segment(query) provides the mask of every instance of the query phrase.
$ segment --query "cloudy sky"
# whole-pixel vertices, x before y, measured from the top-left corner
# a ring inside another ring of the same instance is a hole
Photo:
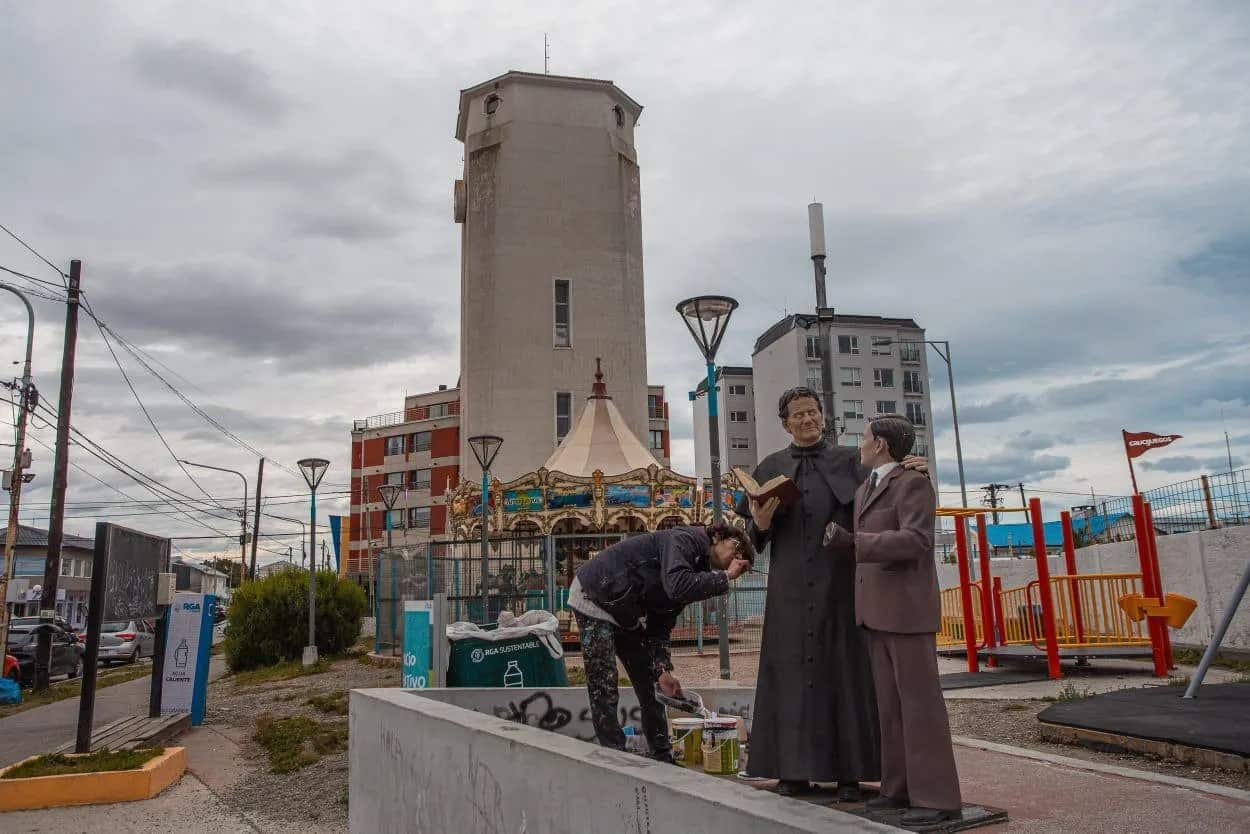
[[[332,459],[323,506],[343,510],[351,419],[401,408],[403,394],[457,381],[458,230],[451,218],[452,183],[461,169],[461,148],[453,136],[458,90],[512,69],[542,71],[544,31],[551,35],[552,73],[609,78],[646,106],[636,135],[642,166],[650,376],[673,396],[676,468],[693,468],[690,415],[682,400],[700,372],[695,352],[671,305],[695,292],[728,292],[742,301],[721,359],[746,365],[754,337],[783,314],[812,307],[805,205],[825,202],[831,299],[840,311],[916,317],[934,338],[952,341],[969,484],[1024,481],[1056,507],[1081,501],[1063,492],[1128,493],[1119,429],[1181,433],[1186,439],[1141,460],[1143,489],[1225,467],[1225,427],[1238,464],[1250,454],[1250,12],[1241,2],[1179,4],[931,3],[758,3],[489,3],[326,3],[238,1],[227,4],[132,2],[5,3],[0,81],[0,221],[60,265],[77,256],[94,313],[223,426],[287,467],[306,454]],[[152,430],[91,319],[83,319],[73,423],[119,458],[191,497],[204,498]],[[88,534],[99,515],[174,536],[208,536],[237,529],[232,521],[138,514],[148,493],[79,448],[73,453],[68,530]],[[118,343],[112,346],[169,447],[180,457],[253,472],[256,458],[195,414]],[[63,307],[36,299],[35,382],[55,406]],[[25,496],[23,519],[46,522],[53,428],[39,419],[32,430],[36,480]],[[54,282],[54,272],[9,238],[0,239],[0,264]],[[935,414],[943,490],[956,485],[948,408]],[[4,358],[20,361],[25,327],[15,300],[0,324]],[[238,478],[196,471],[196,481],[216,499],[238,501]],[[293,473],[269,464],[265,494],[290,497],[303,487]],[[275,496],[271,512],[303,517],[307,504]],[[220,539],[183,539],[187,552],[226,548]],[[298,538],[265,539],[269,559]]]

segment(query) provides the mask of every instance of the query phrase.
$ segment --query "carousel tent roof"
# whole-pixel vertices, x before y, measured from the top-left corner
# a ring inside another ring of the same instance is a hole
[[[659,464],[643,444],[629,429],[623,417],[607,393],[598,359],[593,390],[576,424],[544,465],[547,470],[577,476],[590,477],[596,469],[606,476],[617,475]]]

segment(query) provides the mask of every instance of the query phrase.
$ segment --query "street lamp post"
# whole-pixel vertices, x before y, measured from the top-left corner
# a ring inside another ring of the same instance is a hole
[[[490,468],[503,442],[503,438],[493,435],[479,435],[468,438],[468,442],[482,470],[481,506],[482,510],[481,571],[483,614],[484,621],[489,621],[489,598],[487,582],[488,572],[489,539],[488,526]]]
[[[701,296],[684,300],[675,307],[699,348],[706,363],[712,492],[712,517],[714,525],[722,522],[721,473],[718,404],[716,385],[715,357],[725,334],[730,319],[738,304],[735,299],[723,296]],[[725,596],[721,596],[717,603],[720,673],[722,679],[730,679],[728,639],[727,606]]]
[[[235,470],[183,460],[178,461],[184,465],[233,474],[239,476],[243,484],[243,501],[241,515],[241,525],[242,533],[240,538],[241,550],[241,563],[240,580],[246,572],[247,556],[247,527],[246,522],[248,506],[248,489],[246,477],[242,473]]]
[[[946,364],[955,438],[958,472],[961,491],[962,506],[967,507],[968,502],[960,433],[958,420],[953,370],[949,341],[943,340],[905,340],[889,339],[891,344],[904,344],[927,345],[933,347],[935,351]]]
[[[309,531],[310,551],[309,574],[309,635],[308,644],[304,650],[302,661],[303,666],[308,667],[315,665],[318,659],[315,630],[316,584],[316,491],[329,465],[329,460],[318,458],[306,458],[298,461],[298,465],[310,489],[310,527]]]
[[[392,484],[383,484],[377,488],[386,508],[385,525],[388,552],[393,546],[392,517],[393,507],[401,491],[402,487]],[[380,654],[380,603],[379,599],[380,585],[380,569],[381,553],[375,554],[374,586],[373,590],[374,604],[375,639],[375,654]],[[391,628],[392,634],[392,652],[394,651],[393,644],[393,639],[395,624],[392,618]],[[394,575],[394,567],[392,563],[392,575]]]

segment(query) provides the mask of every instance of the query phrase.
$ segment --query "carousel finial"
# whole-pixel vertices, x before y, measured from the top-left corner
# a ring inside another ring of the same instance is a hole
[[[603,376],[600,357],[596,357],[596,363],[595,382],[592,389],[592,399],[607,399],[606,385],[603,380]]]

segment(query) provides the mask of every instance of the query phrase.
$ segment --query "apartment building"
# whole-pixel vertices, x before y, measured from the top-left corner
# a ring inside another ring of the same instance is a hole
[[[753,376],[753,368],[738,366],[722,366],[717,369],[716,392],[719,417],[719,434],[722,472],[727,472],[737,466],[752,470],[758,461]],[[693,403],[694,419],[695,475],[706,478],[711,476],[708,412],[707,383],[704,378],[695,388]]]
[[[867,421],[879,413],[898,413],[910,418],[918,430],[914,453],[926,457],[935,479],[937,471],[932,439],[932,415],[924,329],[911,318],[836,314],[832,328],[834,348],[833,376],[834,414],[839,433],[839,444],[858,447]],[[755,343],[752,361],[757,459],[789,444],[790,440],[776,417],[776,405],[784,390],[800,384],[822,392],[820,339],[815,315],[788,315],[764,332]]]
[[[386,510],[378,487],[391,483],[402,488],[390,517],[392,539],[395,546],[423,544],[446,532],[445,493],[458,482],[460,467],[460,389],[442,386],[436,391],[406,397],[404,411],[382,414],[353,422],[349,544],[345,573],[350,576],[372,576],[370,558],[375,549],[387,546]]]

